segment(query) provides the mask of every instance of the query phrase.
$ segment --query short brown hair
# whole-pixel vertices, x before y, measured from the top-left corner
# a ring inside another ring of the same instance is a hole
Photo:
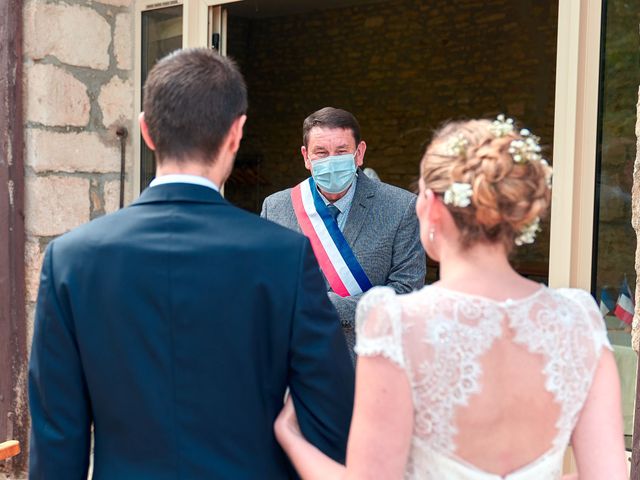
[[[198,48],[194,49],[178,50],[159,61],[151,70],[145,83],[143,109],[150,136],[156,147],[156,158],[159,163],[166,158],[182,161],[186,155],[206,163],[216,156],[233,122],[247,111],[247,96],[245,82],[234,61],[228,58],[221,56],[211,49]]]
[[[549,179],[552,171],[545,161],[515,162],[509,150],[512,141],[522,139],[518,129],[502,136],[495,136],[491,129],[491,120],[471,120],[447,123],[437,131],[422,160],[421,175],[426,188],[441,196],[454,182],[471,184],[472,189],[471,204],[463,208],[447,205],[460,232],[462,247],[468,247],[479,242],[497,243],[502,242],[508,252],[512,250],[515,240],[521,233],[523,228],[546,214],[551,198]],[[464,150],[453,154],[445,147],[453,137],[462,137],[466,142]]]
[[[325,107],[313,113],[306,118],[303,123],[303,146],[308,147],[308,136],[311,129],[315,127],[319,127],[333,129],[346,129],[351,130],[357,147],[361,140],[360,126],[356,118],[348,111],[331,107]]]

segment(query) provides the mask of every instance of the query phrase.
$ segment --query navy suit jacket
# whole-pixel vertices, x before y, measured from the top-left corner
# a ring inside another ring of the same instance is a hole
[[[132,206],[93,221],[51,242],[44,257],[29,372],[29,389],[32,429],[30,452],[30,479],[87,479],[92,423],[95,432],[94,479],[220,479],[289,478],[291,469],[274,436],[273,423],[282,406],[286,387],[290,388],[304,435],[333,459],[343,462],[352,408],[354,374],[336,312],[327,297],[324,281],[306,238],[232,206],[212,189],[192,184],[166,184],[147,189]]]

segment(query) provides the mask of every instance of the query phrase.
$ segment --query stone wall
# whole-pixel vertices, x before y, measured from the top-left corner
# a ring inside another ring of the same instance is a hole
[[[636,238],[635,260],[634,264],[636,277],[640,276],[640,86],[638,92],[638,100],[636,108],[636,124],[635,128],[636,142],[636,152],[633,175],[632,200],[632,225],[635,232]],[[640,324],[639,320],[640,300],[640,282],[637,282],[635,288],[635,313],[632,328],[632,345],[635,351],[640,353]]]
[[[524,121],[552,150],[558,1],[461,0],[457,1],[392,0],[387,2],[314,12],[310,14],[251,20],[230,15],[228,52],[238,60],[248,83],[250,105],[245,136],[239,158],[261,159],[260,172],[264,184],[251,183],[252,176],[232,180],[227,189],[228,198],[255,212],[266,195],[297,183],[307,175],[300,153],[302,120],[312,111],[327,105],[349,109],[359,118],[368,147],[364,165],[374,168],[384,181],[409,189],[415,185],[421,152],[431,133],[443,121],[450,118],[489,116],[504,112]],[[548,256],[548,223],[535,247],[515,259],[520,263],[545,269]]]
[[[102,0],[87,2],[78,0],[54,1],[32,0],[24,3],[25,204],[25,225],[27,238],[25,248],[28,330],[32,330],[34,309],[39,281],[39,273],[45,248],[51,239],[93,218],[115,210],[119,207],[121,147],[115,131],[121,126],[131,131],[133,112],[132,58],[133,54],[131,0]],[[130,135],[126,142],[128,175],[132,174]]]

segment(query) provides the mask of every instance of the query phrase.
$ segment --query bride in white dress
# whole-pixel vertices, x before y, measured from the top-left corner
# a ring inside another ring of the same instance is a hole
[[[580,480],[616,480],[626,478],[618,374],[599,310],[588,293],[574,289],[550,289],[518,275],[509,264],[508,255],[514,245],[532,243],[550,199],[551,170],[540,154],[539,139],[526,130],[517,130],[511,120],[500,116],[496,121],[478,120],[445,125],[435,136],[422,160],[419,198],[416,205],[422,243],[430,257],[440,262],[440,281],[417,292],[399,296],[387,287],[375,287],[362,298],[357,311],[357,366],[356,395],[345,466],[332,461],[304,439],[298,427],[292,402],[288,400],[275,425],[276,436],[303,479],[352,478],[462,480],[540,480],[561,478],[563,456],[568,443],[574,447]]]

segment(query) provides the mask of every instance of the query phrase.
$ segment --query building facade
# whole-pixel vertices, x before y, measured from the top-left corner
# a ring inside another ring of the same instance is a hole
[[[366,163],[385,181],[408,189],[415,188],[420,155],[433,129],[446,119],[507,114],[521,120],[543,140],[554,167],[554,188],[551,214],[533,248],[516,253],[514,264],[521,273],[552,286],[575,286],[589,290],[602,305],[621,373],[628,449],[632,448],[633,415],[636,386],[637,355],[632,349],[631,327],[614,314],[619,297],[628,291],[632,301],[639,297],[636,276],[640,263],[636,240],[640,225],[640,159],[637,147],[640,126],[637,122],[640,1],[600,0],[459,0],[328,0],[324,2],[281,0],[0,0],[0,97],[8,109],[0,109],[0,413],[0,439],[17,438],[27,446],[26,367],[43,253],[50,240],[79,225],[131,203],[154,175],[153,157],[141,144],[137,123],[145,75],[158,59],[179,47],[214,47],[237,60],[247,80],[250,104],[245,138],[225,193],[230,200],[249,210],[258,212],[264,196],[301,181],[306,175],[299,152],[302,120],[312,111],[327,105],[350,109],[358,118],[368,145]],[[26,471],[26,454],[0,466],[16,479]],[[437,277],[437,266],[431,265],[429,279]]]

